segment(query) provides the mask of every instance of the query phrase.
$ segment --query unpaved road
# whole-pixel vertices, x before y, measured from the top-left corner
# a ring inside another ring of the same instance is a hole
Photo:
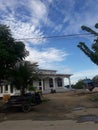
[[[93,122],[77,123],[75,121],[71,120],[65,120],[49,121],[40,121],[24,120],[19,120],[17,121],[7,121],[0,123],[0,130],[98,130],[98,124],[93,123]]]
[[[77,120],[78,118],[78,117],[86,115],[94,115],[98,116],[98,102],[95,102],[91,101],[92,96],[96,94],[94,93],[86,93],[79,91],[69,91],[71,92],[59,93],[43,95],[44,102],[41,104],[32,108],[32,111],[28,113],[24,113],[20,111],[13,111],[11,110],[5,113],[0,113],[0,119],[1,121],[6,120],[28,120],[26,119],[35,120],[65,120],[70,119]]]
[[[73,129],[74,130],[77,126],[77,130],[78,130],[78,127],[80,127],[79,130],[97,130],[98,128],[98,102],[91,101],[91,99],[95,93],[88,93],[80,91],[69,91],[71,92],[59,93],[43,95],[44,102],[41,104],[37,106],[33,107],[32,111],[28,113],[24,113],[17,111],[10,111],[6,113],[0,113],[0,121],[1,119],[0,128],[2,130],[13,130],[13,128],[18,130],[21,128],[21,130],[24,128],[24,130],[27,130],[27,126],[28,128],[30,125],[30,129],[36,130],[39,129],[43,129],[43,128],[48,130],[57,129],[64,129],[64,126],[66,129],[64,130],[69,130]]]

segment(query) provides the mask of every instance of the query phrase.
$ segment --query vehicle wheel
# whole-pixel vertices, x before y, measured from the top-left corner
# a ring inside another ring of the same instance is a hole
[[[3,104],[0,108],[1,113],[2,112],[6,112],[8,109],[9,108],[7,104]]]
[[[22,106],[22,111],[24,112],[28,112],[32,109],[31,108],[30,104],[26,104]]]
[[[36,93],[35,96],[35,103],[36,105],[41,103],[41,97],[39,93]]]

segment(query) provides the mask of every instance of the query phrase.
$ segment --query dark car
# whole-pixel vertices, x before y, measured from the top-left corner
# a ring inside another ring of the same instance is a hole
[[[6,109],[15,108],[20,107],[21,108],[23,112],[29,112],[30,111],[32,106],[39,104],[43,101],[41,101],[41,97],[40,93],[36,93],[36,91],[34,94],[28,93],[22,96],[12,96],[5,105],[6,107]]]

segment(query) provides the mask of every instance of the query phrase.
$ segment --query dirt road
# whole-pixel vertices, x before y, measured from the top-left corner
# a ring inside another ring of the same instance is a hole
[[[82,127],[90,123],[90,125],[98,126],[97,122],[98,124],[98,102],[95,102],[90,99],[96,94],[94,93],[90,93],[79,91],[70,91],[68,92],[43,95],[44,102],[41,104],[37,106],[33,107],[32,111],[28,113],[24,113],[17,111],[13,111],[12,113],[11,109],[9,112],[5,113],[0,113],[0,120],[4,122],[1,122],[0,125],[0,130],[2,127],[2,130],[6,123],[11,124],[11,120],[13,124],[15,123],[19,123],[19,126],[23,125],[20,123],[18,122],[24,122],[23,124],[25,124],[25,122],[28,122],[27,125],[28,127],[30,121],[31,123],[32,121],[31,126],[34,124],[35,124],[40,127],[39,124],[42,123],[45,128],[46,126],[49,130],[51,126],[51,129],[57,126],[59,130],[59,125],[63,128],[64,126],[65,128],[66,123],[70,125],[65,129],[71,130],[70,122],[74,127],[77,126],[82,125]],[[58,123],[63,123],[63,125],[61,125]],[[92,128],[91,126],[89,130]],[[16,124],[15,129],[17,125]],[[49,129],[48,127],[49,125]],[[25,128],[23,129],[25,130]],[[5,128],[4,130],[6,130]],[[40,122],[41,121],[43,122]],[[12,128],[12,125],[11,126]],[[36,128],[37,130],[37,127]]]
[[[77,123],[75,121],[69,120],[65,120],[49,121],[40,121],[24,120],[19,120],[17,121],[7,121],[0,123],[0,130],[98,130],[98,124],[93,123],[93,122]]]

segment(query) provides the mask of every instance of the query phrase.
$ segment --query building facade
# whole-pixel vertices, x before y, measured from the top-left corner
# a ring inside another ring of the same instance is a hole
[[[39,81],[35,81],[33,82],[34,84],[32,85],[38,86],[40,89],[41,87],[41,89],[43,93],[46,92],[50,92],[52,90],[59,91],[57,92],[62,91],[65,89],[64,85],[65,87],[64,83],[64,79],[67,78],[68,79],[70,88],[71,88],[71,82],[70,78],[71,74],[58,74],[56,70],[47,70],[41,69],[40,72],[41,72],[41,76]]]
[[[40,76],[39,80],[33,81],[32,80],[32,84],[35,88],[36,86],[38,90],[39,88],[42,92],[43,93],[48,93],[52,91],[53,90],[57,92],[60,92],[65,90],[64,79],[66,78],[68,79],[70,88],[71,88],[71,82],[70,78],[71,74],[58,74],[56,70],[48,70],[40,69]],[[1,97],[5,94],[16,95],[20,93],[21,92],[14,87],[16,86],[12,86],[11,83],[5,82],[1,84],[0,87],[0,97]]]

